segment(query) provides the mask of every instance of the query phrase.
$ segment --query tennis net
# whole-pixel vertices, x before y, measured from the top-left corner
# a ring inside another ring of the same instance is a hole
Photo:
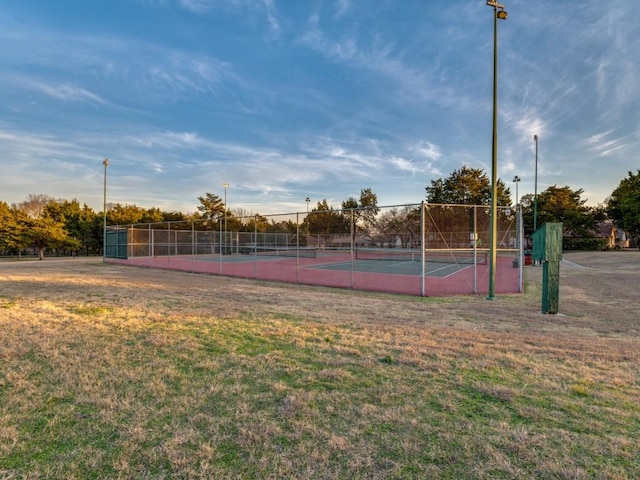
[[[237,248],[239,253],[243,254],[261,256],[299,257],[306,258],[317,258],[317,249],[310,247],[299,247],[273,246],[240,245],[239,245]]]
[[[475,249],[424,249],[424,259],[428,263],[471,264],[488,264],[488,252],[485,250]],[[413,249],[390,249],[358,248],[355,252],[355,256],[356,260],[370,260],[408,261],[413,261],[418,262],[422,261],[422,251]]]

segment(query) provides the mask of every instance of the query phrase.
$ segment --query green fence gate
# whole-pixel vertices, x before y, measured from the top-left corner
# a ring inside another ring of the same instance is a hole
[[[105,253],[105,258],[110,258],[127,259],[128,237],[128,229],[118,229],[116,230],[109,230],[106,232]]]

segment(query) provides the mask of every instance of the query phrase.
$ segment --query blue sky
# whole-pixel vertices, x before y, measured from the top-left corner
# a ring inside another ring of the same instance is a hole
[[[432,179],[443,178],[464,164],[491,172],[492,64],[493,30],[492,9],[482,0],[113,0],[105,3],[82,0],[0,1],[0,200],[13,204],[33,193],[83,202],[102,211],[104,158],[108,158],[108,201],[187,212],[195,212],[199,196],[209,191],[223,197],[226,182],[229,207],[261,214],[304,211],[306,196],[315,204],[324,199],[335,206],[369,186],[378,195],[379,205],[421,202]],[[590,206],[602,202],[628,173],[640,167],[640,6],[636,0],[595,1],[505,0],[509,18],[499,24],[499,176],[514,192],[513,175],[520,176],[519,194],[534,193],[534,134],[539,135],[538,192],[552,185],[582,188]]]

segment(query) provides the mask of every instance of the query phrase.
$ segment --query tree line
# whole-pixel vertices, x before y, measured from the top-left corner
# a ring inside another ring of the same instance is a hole
[[[25,201],[10,205],[0,200],[0,255],[21,256],[35,251],[41,260],[47,252],[58,256],[102,254],[105,222],[108,226],[173,222],[193,222],[194,228],[206,230],[218,227],[220,221],[224,220],[224,228],[228,231],[271,233],[296,233],[298,226],[294,220],[271,218],[239,208],[227,209],[221,198],[212,192],[198,197],[199,204],[195,212],[186,214],[178,211],[163,211],[155,207],[147,209],[136,205],[108,204],[105,212],[97,212],[85,204],[81,206],[77,200],[58,199],[42,194],[30,194]],[[332,228],[345,232],[349,231],[349,221],[346,215],[328,205],[324,199],[312,210],[320,214],[304,218],[303,227],[308,231],[322,232]],[[369,189],[363,189],[360,199],[350,198],[342,203],[343,209],[367,207],[377,207],[377,196]],[[357,219],[371,217],[377,210],[358,214]]]
[[[623,230],[634,245],[640,247],[640,169],[635,173],[630,171],[605,201],[603,205],[592,207],[586,205],[587,199],[582,198],[584,190],[563,186],[552,185],[537,195],[527,194],[518,199],[523,217],[524,236],[530,236],[538,227],[546,222],[562,222],[565,236],[576,238],[588,238],[594,236],[598,222],[610,221],[619,229]],[[433,180],[427,189],[427,201],[435,203],[443,203],[489,205],[491,201],[491,186],[489,178],[483,170],[465,166],[453,172],[445,179]],[[498,206],[512,206],[510,189],[499,179],[497,185]]]
[[[335,208],[324,199],[317,203],[299,225],[294,220],[279,220],[241,209],[229,209],[218,195],[208,192],[198,198],[197,211],[187,214],[176,211],[163,211],[154,207],[147,209],[135,205],[107,204],[106,221],[108,225],[141,224],[176,221],[194,222],[197,228],[210,229],[224,219],[224,228],[228,231],[251,231],[295,234],[299,228],[306,233],[321,235],[380,235],[392,231],[399,232],[419,229],[419,209],[410,207],[392,208],[380,213],[377,196],[370,188],[364,188],[358,198],[351,197],[341,203],[340,208]],[[25,201],[10,205],[0,200],[0,255],[20,255],[34,250],[41,259],[47,251],[56,255],[101,254],[103,245],[105,212],[97,212],[75,200],[56,199],[45,195],[30,194]],[[530,236],[534,230],[534,209],[536,209],[538,226],[546,222],[562,222],[567,235],[578,237],[593,237],[597,223],[609,219],[640,246],[640,170],[625,177],[602,206],[588,207],[582,189],[553,185],[537,195],[527,194],[520,199],[525,235]],[[489,178],[483,170],[464,166],[444,178],[433,180],[426,188],[426,201],[431,204],[491,205],[491,187]],[[499,179],[497,189],[498,206],[513,206],[510,189]]]

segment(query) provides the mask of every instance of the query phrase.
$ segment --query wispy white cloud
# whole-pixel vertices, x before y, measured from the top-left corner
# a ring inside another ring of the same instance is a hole
[[[273,0],[263,0],[267,18],[268,23],[271,31],[273,35],[278,36],[281,32],[281,27]]]
[[[62,140],[46,134],[36,134],[24,132],[0,131],[0,140],[2,140],[2,145],[0,151],[4,152],[4,157],[18,159],[22,161],[29,159],[35,160],[45,158],[66,157],[69,153],[76,154],[78,150],[73,143],[66,140]]]
[[[179,0],[179,4],[185,9],[195,13],[200,14],[208,12],[212,7],[212,2],[209,0]]]
[[[176,5],[179,7],[196,14],[200,14],[208,12],[212,8],[214,4],[213,0],[136,0],[141,4],[153,7],[166,7],[172,5]]]
[[[411,103],[420,102],[433,103],[455,109],[467,108],[470,102],[466,92],[455,88],[449,75],[442,70],[440,62],[436,59],[429,64],[428,68],[419,68],[404,60],[404,51],[392,41],[386,41],[381,35],[375,35],[371,38],[359,39],[354,30],[346,29],[337,36],[328,34],[321,28],[321,16],[316,12],[308,18],[305,30],[298,39],[299,43],[322,55],[330,61],[376,76],[380,80],[389,81],[394,91],[393,99]]]
[[[281,32],[281,26],[276,6],[273,0],[137,0],[143,4],[156,7],[166,7],[173,4],[189,12],[199,15],[204,15],[218,11],[241,11],[244,13],[249,12],[260,16],[264,15],[267,24],[272,36],[277,37]]]
[[[609,130],[588,137],[585,141],[587,147],[593,150],[602,156],[610,156],[619,151],[625,149],[628,145],[629,137],[611,138],[610,137],[614,130]]]
[[[530,145],[535,134],[541,137],[545,137],[548,129],[544,115],[533,107],[527,108],[517,108],[513,106],[508,109],[503,109],[502,115],[513,130],[517,137],[517,141],[522,144]]]
[[[145,83],[145,77],[152,84],[162,87],[166,87],[174,91],[188,94],[193,93],[217,92],[224,87],[225,82],[242,83],[233,72],[229,64],[215,59],[188,55],[184,55],[180,52],[173,51],[167,52],[147,63],[142,63],[138,66],[145,70],[148,75],[137,77],[134,81]]]
[[[166,172],[165,167],[162,163],[156,162],[157,163],[152,163],[151,166],[154,172],[158,174],[162,174]]]
[[[34,28],[27,32],[9,33],[20,47],[4,54],[4,60],[10,62],[0,83],[18,90],[27,90],[63,100],[114,106],[126,103],[135,104],[140,99],[157,99],[168,94],[178,94],[191,97],[207,93],[217,94],[229,88],[242,88],[246,85],[229,63],[210,55],[174,48],[168,48],[132,38],[108,36],[97,34],[85,35]],[[73,82],[52,80],[51,78],[73,78]],[[49,78],[45,80],[41,73],[42,69],[48,71]],[[32,55],[28,52],[37,47],[40,55]],[[12,69],[23,69],[20,74],[11,74]]]
[[[584,30],[582,37],[585,41],[594,46],[589,57],[589,64],[593,66],[595,87],[600,108],[606,116],[610,119],[624,113],[630,99],[637,99],[640,88],[640,66],[637,61],[637,53],[640,48],[640,40],[636,34],[635,30],[640,18],[640,14],[635,7],[631,12],[620,4],[614,2],[605,8],[600,4],[592,7],[593,22],[590,28]]]
[[[430,142],[423,141],[418,144],[415,148],[416,153],[420,155],[425,157],[430,160],[439,160],[442,156],[442,154],[437,146]]]
[[[25,79],[21,84],[23,88],[41,93],[47,96],[52,97],[67,102],[76,102],[91,103],[103,105],[108,103],[106,100],[84,88],[64,83],[58,84],[49,84],[29,79]]]
[[[394,156],[389,159],[389,163],[399,170],[409,172],[413,175],[422,171],[421,166],[405,158],[399,157]]]
[[[164,132],[160,133],[152,133],[136,136],[127,136],[133,145],[137,145],[146,148],[180,149],[209,148],[213,145],[210,141],[204,139],[196,133],[190,132]]]
[[[427,141],[421,141],[416,145],[408,148],[404,155],[391,155],[388,162],[398,170],[410,173],[413,176],[419,175],[430,176],[438,176],[442,174],[438,166],[444,156],[437,145]]]

